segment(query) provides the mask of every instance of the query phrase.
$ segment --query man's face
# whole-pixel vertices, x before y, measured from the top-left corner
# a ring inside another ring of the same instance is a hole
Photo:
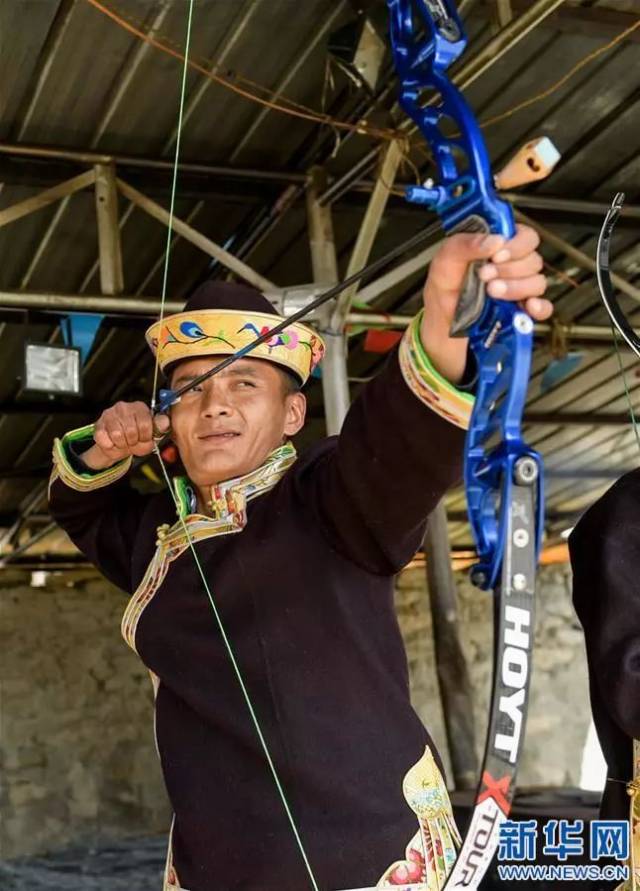
[[[307,401],[300,392],[288,393],[282,371],[266,360],[242,359],[185,393],[171,409],[172,436],[188,475],[196,486],[205,486],[248,473],[262,464],[271,451],[303,427]],[[225,357],[203,357],[181,362],[171,374],[171,388],[177,389],[219,364]]]

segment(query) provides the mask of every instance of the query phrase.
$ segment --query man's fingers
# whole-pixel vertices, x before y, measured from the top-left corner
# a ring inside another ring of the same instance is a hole
[[[151,413],[149,408],[142,402],[135,403],[117,403],[114,407],[114,434],[116,443],[120,441],[119,429],[124,437],[124,446],[132,448],[140,443],[152,443],[153,435]]]
[[[534,252],[521,259],[498,264],[492,263],[486,263],[481,266],[478,272],[479,278],[483,281],[487,282],[497,278],[504,279],[511,279],[526,278],[542,271],[544,264],[542,256],[536,252]]]
[[[153,417],[150,408],[144,403],[138,402],[131,404],[135,414],[135,419],[137,424],[138,436],[138,441],[147,443],[153,440],[154,431],[153,428]]]
[[[550,300],[538,297],[532,297],[524,301],[524,307],[526,312],[536,321],[544,321],[552,316],[554,308]]]
[[[480,234],[456,233],[445,240],[437,255],[440,262],[447,263],[455,262],[466,265],[474,261],[492,258],[505,244],[506,240],[503,236],[492,234]]]
[[[104,453],[108,454],[115,450],[118,450],[118,446],[114,442],[109,433],[100,421],[96,425],[94,431],[94,441]]]
[[[153,441],[145,441],[147,442],[142,442],[135,446],[131,448],[131,454],[138,457],[142,457],[148,455],[153,451],[154,445]]]
[[[517,301],[526,300],[531,297],[540,297],[545,293],[547,285],[546,277],[542,274],[538,274],[515,280],[507,280],[500,278],[490,281],[487,286],[486,291],[489,296],[499,299],[511,301]]]
[[[512,260],[516,261],[522,259],[535,252],[540,242],[539,234],[532,228],[528,226],[518,225],[514,237],[508,240],[501,235],[491,234],[482,234],[456,233],[445,240],[439,254],[445,261],[454,262],[470,262],[485,259],[501,264]]]
[[[101,449],[112,456],[117,453],[119,457],[128,454],[147,454],[153,449],[153,421],[151,412],[148,406],[142,402],[130,403],[120,402],[103,412],[96,425],[94,435],[94,440]]]
[[[518,224],[516,227],[516,233],[513,238],[509,240],[492,255],[491,259],[496,263],[503,264],[510,260],[519,260],[535,252],[540,243],[540,237],[536,230],[528,226]]]
[[[119,417],[113,417],[108,420],[107,430],[110,437],[115,446],[119,449],[127,449],[129,445],[134,444],[137,440],[133,438],[132,443],[128,441],[126,426],[126,422],[123,422]]]
[[[163,435],[169,432],[171,425],[170,418],[165,413],[158,413],[153,419],[152,424],[156,435],[158,434]]]

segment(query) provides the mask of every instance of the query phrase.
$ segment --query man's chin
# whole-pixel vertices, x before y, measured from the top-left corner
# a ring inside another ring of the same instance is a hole
[[[205,486],[214,485],[223,481],[245,475],[255,468],[250,465],[250,461],[244,456],[238,454],[228,447],[209,449],[205,458],[194,473],[189,473],[190,478],[196,485]]]

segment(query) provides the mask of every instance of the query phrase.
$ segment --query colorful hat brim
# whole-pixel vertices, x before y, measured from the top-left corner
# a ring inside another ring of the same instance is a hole
[[[162,370],[177,361],[205,356],[213,356],[233,354],[282,322],[284,318],[271,314],[237,310],[205,309],[171,315],[151,325],[144,335]],[[304,384],[315,367],[323,358],[325,347],[321,337],[307,325],[294,323],[279,334],[257,347],[250,353],[250,357],[268,360],[289,370]]]

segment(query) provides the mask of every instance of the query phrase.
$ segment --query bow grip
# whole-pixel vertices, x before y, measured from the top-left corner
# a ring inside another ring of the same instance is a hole
[[[450,330],[450,337],[468,337],[471,328],[481,317],[485,307],[486,299],[486,290],[485,283],[478,277],[478,270],[484,261],[473,261],[468,267]],[[481,232],[487,234],[492,230],[484,218],[477,215],[473,215],[450,231],[472,233]]]

